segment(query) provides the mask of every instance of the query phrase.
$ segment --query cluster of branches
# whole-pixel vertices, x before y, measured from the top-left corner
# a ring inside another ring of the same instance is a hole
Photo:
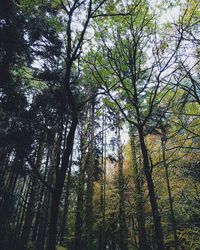
[[[171,190],[168,166],[185,157],[185,154],[175,157],[177,150],[188,150],[186,155],[198,149],[199,132],[197,128],[199,123],[199,65],[198,52],[199,40],[196,30],[196,11],[198,4],[185,5],[176,24],[169,25],[167,33],[161,31],[149,4],[145,1],[136,1],[132,4],[127,1],[86,0],[8,1],[1,2],[0,11],[0,75],[1,126],[0,137],[0,157],[1,161],[0,176],[0,248],[22,250],[30,249],[45,250],[55,250],[57,244],[69,249],[93,249],[96,243],[100,249],[121,249],[126,250],[133,246],[143,249],[165,249],[165,243],[161,218],[162,210],[157,197],[157,189],[154,173],[158,166],[164,166],[173,236],[172,246],[176,249],[180,246]],[[123,151],[121,127],[128,126],[130,140],[132,177],[129,181],[134,187],[135,196],[133,196],[135,213],[128,213],[127,204],[126,189],[128,185],[125,176],[125,161]],[[107,168],[109,164],[118,168],[114,185],[118,191],[117,212],[112,212],[106,217],[109,202],[107,198],[109,189]],[[148,138],[154,134],[161,140],[162,159],[156,162],[151,158],[155,151],[148,146]],[[147,236],[146,215],[145,206],[148,199],[150,208],[154,232],[151,240]],[[117,149],[111,156],[107,133],[115,130],[113,142]],[[129,239],[130,227],[127,223],[132,219],[135,241]],[[99,193],[97,199],[95,185],[99,185]],[[170,146],[175,137],[178,144]],[[194,140],[194,145],[187,145],[189,140]],[[176,138],[182,132],[182,141]],[[89,40],[90,33],[94,33],[94,37]],[[186,46],[189,52],[185,54]]]

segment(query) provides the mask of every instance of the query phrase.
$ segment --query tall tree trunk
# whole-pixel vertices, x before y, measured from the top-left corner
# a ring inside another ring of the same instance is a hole
[[[120,128],[120,118],[119,113],[118,111],[116,118],[116,123],[117,137],[118,157],[118,178],[119,198],[119,242],[120,250],[128,250],[128,232],[126,223],[125,206],[125,196],[124,191],[125,187],[124,182],[123,160],[121,137]]]
[[[41,235],[40,229],[41,223],[44,223],[42,216],[43,216],[43,211],[46,207],[46,203],[45,205],[44,200],[47,198],[44,196],[48,196],[49,189],[46,195],[46,192],[45,187],[43,184],[40,191],[40,197],[38,205],[37,214],[36,216],[35,223],[33,231],[32,240],[34,242],[36,242],[35,247],[36,245],[36,250],[39,250],[39,248],[37,248],[37,243],[38,237],[40,238],[42,234]],[[45,180],[47,179],[48,169],[49,160],[50,156],[50,152],[48,148],[47,149],[46,159],[45,162],[44,179]],[[48,185],[51,186],[51,185],[48,181]]]
[[[56,163],[56,157],[58,153],[59,141],[57,132],[53,130],[51,136],[50,140],[47,151],[48,150],[45,169],[45,176],[47,176],[47,181],[48,185],[54,188],[54,178],[56,170],[55,171]],[[49,213],[49,205],[51,198],[51,194],[49,190],[45,188],[44,193],[44,197],[42,205],[40,220],[38,231],[38,235],[36,243],[36,247],[35,250],[42,250],[45,248],[46,234],[48,226]]]
[[[21,237],[21,249],[24,250],[22,249],[26,250],[28,247],[29,240],[32,229],[32,225],[35,214],[35,207],[37,199],[38,185],[38,180],[36,176],[33,176],[32,179],[32,183],[30,192],[28,205],[25,218],[24,224]],[[41,166],[44,153],[44,147],[45,143],[44,141],[45,139],[43,134],[40,139],[37,155],[36,166],[36,168],[39,172],[41,167]]]
[[[15,229],[17,236],[17,241],[16,243],[17,249],[21,250],[21,233],[23,229],[23,222],[25,221],[26,213],[26,207],[28,200],[28,199],[32,185],[32,181],[30,177],[28,177],[28,181],[26,177],[26,182],[24,182],[28,184],[24,186],[26,187],[25,188],[24,195],[22,196],[26,197],[24,199],[22,208],[20,212],[21,216],[19,218],[19,222],[17,224],[16,231]]]
[[[112,227],[111,241],[111,245],[110,250],[116,250],[116,244],[117,240],[115,236],[115,232],[117,228],[117,226],[115,222],[113,222]]]
[[[102,217],[102,222],[100,226],[99,245],[99,250],[100,250],[106,249],[106,245],[105,228],[105,217],[106,199],[106,119],[105,108],[103,112],[102,125],[102,139],[101,137],[102,149],[101,165],[102,169],[101,180],[100,186],[101,184],[100,202],[101,213]]]
[[[52,194],[51,206],[50,223],[49,227],[48,240],[46,249],[49,250],[54,250],[56,249],[57,229],[57,224],[59,208],[60,200],[64,184],[66,172],[68,167],[71,154],[73,149],[74,139],[76,129],[78,122],[77,117],[75,116],[72,121],[67,138],[66,148],[65,149],[63,154],[61,166],[57,171],[55,186],[55,187]]]
[[[81,250],[83,247],[82,239],[83,221],[83,216],[84,198],[83,200],[84,192],[85,177],[86,157],[86,152],[88,133],[88,115],[86,112],[86,116],[83,122],[81,132],[81,156],[79,173],[79,177],[77,191],[76,213],[75,226],[75,250]]]
[[[36,243],[36,247],[35,250],[43,250],[45,247],[46,233],[48,225],[48,216],[49,208],[50,194],[46,189],[44,197],[42,210],[41,213],[42,213],[40,218],[40,222],[38,231],[38,235]]]
[[[139,249],[144,250],[148,250],[149,248],[147,243],[146,234],[145,223],[145,219],[143,202],[143,194],[141,184],[140,176],[138,170],[138,166],[136,158],[136,151],[133,127],[130,123],[129,126],[129,131],[131,148],[132,162],[133,175],[135,186],[135,196],[136,210],[138,226],[138,233],[139,245]]]
[[[87,246],[87,250],[92,250],[93,248],[93,195],[94,189],[93,185],[94,179],[94,119],[95,103],[95,99],[93,98],[91,102],[90,119],[90,134],[89,149],[87,167],[87,190],[86,209],[86,228]]]
[[[41,209],[43,197],[43,187],[39,187],[38,189],[39,195],[38,193],[39,199],[37,205],[37,209],[34,223],[32,233],[32,242],[35,242],[37,238],[39,224],[40,222]]]
[[[4,191],[2,193],[0,211],[0,248],[4,249],[5,245],[3,244],[9,241],[7,238],[10,223],[13,215],[14,206],[13,202],[15,201],[13,199],[16,192],[15,191],[18,175],[17,171],[18,167],[20,167],[24,164],[23,157],[19,152],[17,149],[16,152],[14,160],[11,167],[10,172],[9,178],[7,182],[7,185],[3,183],[2,184],[5,188],[6,192]],[[5,171],[4,179],[8,174],[7,171]],[[4,190],[3,188],[1,189]]]
[[[163,233],[161,225],[161,219],[158,207],[154,186],[151,170],[149,161],[147,149],[144,138],[143,127],[139,125],[138,129],[140,144],[142,154],[143,158],[144,170],[146,178],[148,188],[150,199],[151,206],[153,218],[155,233],[156,242],[157,246],[157,250],[163,250],[164,248],[164,244]]]
[[[71,172],[72,160],[72,156],[71,154],[71,159],[69,165],[67,176],[66,191],[65,193],[64,206],[62,218],[61,224],[60,235],[60,245],[62,246],[66,246],[66,242],[64,237],[66,236],[67,232],[66,233],[67,220],[69,204],[70,185],[71,183]]]
[[[161,140],[162,146],[162,150],[163,162],[165,170],[165,175],[167,188],[168,192],[168,196],[170,208],[171,218],[172,227],[174,239],[174,249],[177,250],[178,250],[178,239],[176,227],[176,222],[174,213],[173,204],[172,196],[171,191],[170,183],[169,179],[168,166],[166,160],[165,149],[165,145],[166,141],[164,137],[166,136],[164,134],[164,136]]]
[[[10,153],[10,150],[7,148],[2,148],[4,149],[0,149],[0,181],[2,177],[3,178],[5,171],[8,165],[8,163],[7,165]]]
[[[23,205],[25,206],[25,204],[21,205],[21,200],[19,200],[17,206],[16,211],[17,217],[16,215],[15,231],[14,235],[15,235],[14,239],[14,243],[16,247],[19,241],[19,238],[21,234],[21,230],[20,223],[22,215],[23,209],[24,211]],[[27,201],[26,196],[26,186],[30,187],[29,183],[30,181],[31,180],[27,181],[27,177],[25,176],[23,179],[23,181],[21,185],[21,187],[19,191],[19,192],[24,198],[25,202]],[[27,184],[28,182],[28,186]]]
[[[83,205],[84,186],[84,182],[85,176],[84,178],[85,172],[85,159],[86,155],[82,155],[82,157],[80,165],[79,180],[77,194],[76,211],[75,230],[75,250],[81,250],[83,246],[82,240],[83,214],[83,209],[84,203]]]

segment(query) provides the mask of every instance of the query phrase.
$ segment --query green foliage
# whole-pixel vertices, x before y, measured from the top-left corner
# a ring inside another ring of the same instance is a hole
[[[199,227],[195,227],[186,229],[180,230],[178,230],[178,235],[181,242],[181,244],[184,250],[185,249],[198,250],[200,248],[199,237],[200,231]]]
[[[172,23],[160,24],[158,16],[153,13],[154,3],[145,0],[139,1],[92,1],[92,10],[98,9],[86,28],[86,35],[80,41],[89,1],[33,0],[8,1],[0,3],[0,121],[0,198],[1,202],[0,221],[0,249],[14,250],[22,240],[21,235],[29,205],[33,199],[30,191],[34,180],[37,199],[33,205],[31,228],[27,229],[31,236],[28,242],[29,249],[36,250],[41,237],[46,243],[48,234],[50,208],[52,201],[52,189],[58,179],[66,176],[64,186],[60,190],[59,211],[57,225],[58,250],[70,249],[74,248],[77,213],[81,212],[81,242],[84,246],[87,235],[86,220],[89,176],[88,172],[89,156],[93,154],[92,177],[94,192],[90,198],[93,216],[92,234],[94,243],[98,248],[102,240],[106,242],[107,246],[118,249],[120,245],[120,215],[119,208],[124,209],[128,231],[129,249],[138,249],[139,228],[138,203],[142,204],[145,228],[150,249],[155,249],[155,235],[148,186],[145,178],[144,159],[138,132],[142,131],[150,165],[147,177],[152,175],[163,228],[166,248],[174,249],[174,239],[165,170],[166,164],[169,172],[168,176],[180,249],[200,249],[199,241],[200,229],[200,173],[199,169],[200,125],[199,84],[198,60],[195,56],[199,49],[198,22],[200,14],[199,5],[193,0],[183,1],[180,18]],[[118,122],[123,144],[123,176],[118,175],[119,162],[116,143],[116,114],[124,117]],[[158,13],[176,8],[180,1],[160,1],[162,5],[157,9]],[[38,146],[45,133],[44,150],[41,157],[41,168],[37,169]],[[131,125],[133,129],[131,136],[135,143],[135,154],[127,141],[127,129]],[[124,184],[120,191],[124,193],[124,204],[120,208],[119,186],[119,178],[124,177]],[[74,114],[79,122],[74,138],[70,138]],[[65,247],[61,246],[60,234],[63,217],[67,219],[63,237]],[[78,186],[82,186],[82,196],[80,200],[82,210],[77,212],[77,197],[80,191]],[[94,127],[92,123],[91,102],[94,102]],[[65,165],[65,155],[72,156],[70,163]],[[71,24],[68,9],[74,7]],[[164,141],[166,159],[165,165],[162,147]],[[177,39],[181,37],[180,48],[177,48]],[[73,154],[67,150],[74,144]],[[65,171],[58,174],[64,165]],[[94,36],[86,37],[91,32]],[[91,151],[91,143],[95,143]],[[80,171],[83,175],[79,178]]]

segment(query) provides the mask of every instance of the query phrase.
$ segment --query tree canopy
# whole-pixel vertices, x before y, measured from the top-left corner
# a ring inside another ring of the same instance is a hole
[[[132,250],[136,249],[145,250],[183,249],[192,250],[200,249],[200,195],[200,73],[200,46],[199,28],[200,14],[200,1],[188,0],[169,1],[137,0],[0,0],[0,7],[0,249],[7,250]]]

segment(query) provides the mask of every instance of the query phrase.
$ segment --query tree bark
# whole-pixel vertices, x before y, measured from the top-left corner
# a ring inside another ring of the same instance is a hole
[[[84,202],[83,198],[84,194],[85,174],[86,160],[86,150],[88,134],[88,115],[86,112],[86,119],[84,119],[84,126],[82,123],[81,143],[81,158],[80,163],[79,176],[77,192],[76,212],[75,229],[75,250],[81,250],[83,246],[82,240],[83,220],[83,212]]]
[[[60,235],[60,245],[62,246],[66,246],[66,244],[65,237],[67,233],[66,230],[67,224],[67,220],[69,204],[70,185],[71,183],[71,172],[72,160],[72,156],[71,154],[71,159],[69,165],[67,176],[66,191],[65,193],[64,206],[62,218],[61,224]]]
[[[138,129],[140,144],[142,154],[143,158],[144,171],[145,173],[147,183],[150,199],[151,206],[153,219],[154,225],[156,242],[157,246],[157,250],[163,250],[164,248],[164,244],[163,233],[161,225],[161,219],[159,211],[155,192],[154,187],[153,179],[152,177],[150,165],[149,161],[148,154],[144,138],[143,127],[139,126]]]
[[[94,189],[93,185],[94,179],[94,119],[95,99],[92,99],[91,103],[90,114],[90,139],[87,168],[87,192],[86,211],[86,228],[87,246],[87,250],[92,250],[93,248],[93,195]]]
[[[136,210],[138,226],[138,233],[139,245],[139,249],[144,250],[148,250],[149,248],[147,243],[146,234],[145,223],[145,219],[143,202],[143,195],[140,178],[138,170],[138,166],[136,158],[136,152],[134,135],[133,126],[132,127],[130,123],[129,125],[129,131],[131,148],[132,160],[133,175],[135,186],[135,194]]]
[[[101,139],[102,147],[101,166],[102,170],[100,184],[101,188],[100,199],[100,205],[102,218],[102,222],[100,226],[99,239],[99,247],[98,245],[99,250],[100,250],[106,249],[106,245],[105,226],[105,218],[106,200],[106,119],[105,108],[103,112],[102,125],[102,137]]]
[[[165,170],[165,175],[167,187],[168,192],[168,196],[170,208],[171,218],[172,228],[174,239],[174,249],[177,250],[178,250],[178,238],[176,228],[176,221],[174,213],[173,205],[173,201],[171,191],[169,176],[168,170],[168,166],[166,161],[165,150],[165,144],[166,142],[164,138],[161,139],[162,148],[163,162]]]
[[[125,196],[124,191],[125,187],[124,182],[123,158],[122,149],[121,137],[120,128],[120,120],[119,111],[116,116],[116,125],[117,137],[118,157],[118,179],[119,199],[119,242],[120,250],[128,250],[128,232],[126,223],[125,206]]]
[[[32,182],[29,199],[28,205],[26,213],[25,220],[22,232],[21,239],[21,249],[24,250],[22,249],[26,250],[28,247],[29,240],[32,228],[32,224],[35,214],[35,207],[37,199],[38,185],[38,180],[36,176],[33,176],[32,178]],[[44,135],[42,135],[40,140],[37,154],[36,167],[39,172],[41,167],[44,151]]]
[[[48,240],[46,250],[54,250],[56,249],[57,231],[57,224],[59,208],[60,199],[61,197],[62,191],[64,184],[66,172],[68,167],[71,153],[72,153],[74,140],[75,133],[78,122],[77,117],[74,117],[71,124],[69,132],[67,138],[67,142],[65,150],[63,155],[62,160],[61,166],[57,173],[55,187],[52,194],[51,208],[50,221],[48,237]]]

